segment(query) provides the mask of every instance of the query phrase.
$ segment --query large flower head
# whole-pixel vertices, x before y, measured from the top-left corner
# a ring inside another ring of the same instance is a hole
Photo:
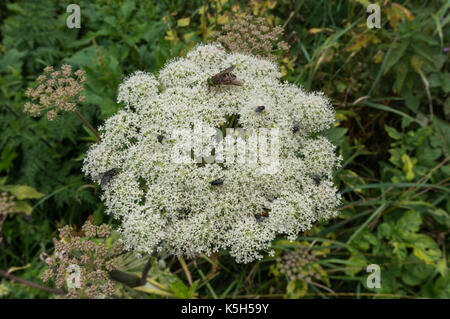
[[[112,117],[101,128],[103,140],[90,148],[84,162],[84,172],[103,186],[103,197],[108,212],[121,220],[121,231],[126,248],[148,253],[160,250],[190,257],[226,250],[239,262],[248,262],[261,258],[265,252],[270,252],[270,242],[279,235],[286,235],[292,240],[302,231],[309,229],[317,221],[335,216],[340,199],[332,180],[333,171],[341,163],[332,143],[317,133],[330,127],[334,120],[334,112],[327,98],[321,93],[309,93],[295,85],[280,82],[281,75],[276,65],[270,61],[238,53],[228,53],[219,45],[198,45],[186,57],[169,61],[156,77],[139,71],[126,79],[119,89],[119,100],[125,102],[125,108]],[[233,66],[228,77],[237,79],[240,85],[211,85],[211,78]]]

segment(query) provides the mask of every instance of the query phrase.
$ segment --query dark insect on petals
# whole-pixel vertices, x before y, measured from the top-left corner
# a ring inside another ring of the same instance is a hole
[[[316,174],[313,178],[314,182],[315,182],[316,186],[319,186],[321,181],[320,177],[318,177],[320,176]]]
[[[300,125],[299,124],[295,124],[293,128],[293,132],[294,134],[298,132],[300,128]]]
[[[223,184],[223,180],[221,179],[217,179],[210,182],[210,184],[214,186],[218,186]]]
[[[162,144],[163,138],[164,140],[164,135],[158,135],[157,138],[158,142]]]
[[[109,170],[102,174],[100,185],[103,189],[116,174],[117,176],[118,170],[117,168],[113,168]]]
[[[208,85],[211,86],[228,85],[232,85],[241,86],[243,83],[243,81],[238,80],[235,75],[231,72],[234,70],[235,66],[230,66],[230,67],[218,73],[207,80]]]
[[[255,215],[255,217],[258,223],[261,223],[268,218],[267,216],[257,215]]]
[[[261,105],[263,106],[258,106],[255,110],[255,112],[260,113],[265,110],[265,106]]]

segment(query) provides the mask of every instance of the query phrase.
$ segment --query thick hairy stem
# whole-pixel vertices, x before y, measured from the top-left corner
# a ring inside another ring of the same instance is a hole
[[[95,129],[76,109],[74,112],[87,128],[97,137],[98,141],[101,141],[101,138],[97,131]]]
[[[151,267],[152,257],[153,256],[150,256],[143,270],[141,277],[140,283],[141,285],[145,285],[148,273]]]

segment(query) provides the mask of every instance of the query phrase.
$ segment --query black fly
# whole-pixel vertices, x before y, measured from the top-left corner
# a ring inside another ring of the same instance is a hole
[[[162,144],[163,138],[164,140],[164,135],[158,135],[157,138],[158,142]]]
[[[321,180],[319,176],[320,175],[315,174],[317,175],[314,175],[313,179],[317,187],[318,186],[320,185]]]
[[[213,186],[219,186],[223,184],[223,180],[221,179],[217,179],[212,181],[209,183]]]
[[[300,127],[300,125],[299,124],[295,124],[293,128],[293,134],[297,133],[299,131]]]
[[[258,106],[255,110],[255,112],[260,113],[261,113],[265,110],[265,106],[263,104],[262,106]]]
[[[101,180],[100,184],[101,188],[103,188],[108,184],[112,177],[113,177],[118,174],[118,170],[117,168],[113,168],[107,171],[102,174],[101,175]]]

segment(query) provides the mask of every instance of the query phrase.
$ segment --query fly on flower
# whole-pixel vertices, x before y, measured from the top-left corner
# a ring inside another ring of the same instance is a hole
[[[266,220],[269,216],[269,211],[271,210],[267,209],[264,209],[263,212],[254,215],[258,223],[261,223]]]
[[[219,186],[223,184],[223,179],[217,179],[212,181],[209,183],[213,186]]]
[[[313,179],[317,187],[318,185],[319,187],[321,180],[320,176],[316,174],[317,175],[314,175]]]
[[[256,113],[261,113],[265,110],[265,106],[263,104],[262,106],[258,106],[255,110]]]
[[[229,85],[243,86],[243,81],[237,79],[236,75],[231,72],[234,70],[235,66],[234,67],[233,65],[228,68],[218,73],[207,80],[208,85],[212,86]]]
[[[115,175],[117,175],[118,171],[118,169],[117,168],[113,168],[105,172],[100,175],[101,180],[100,183],[101,188],[104,188]]]

